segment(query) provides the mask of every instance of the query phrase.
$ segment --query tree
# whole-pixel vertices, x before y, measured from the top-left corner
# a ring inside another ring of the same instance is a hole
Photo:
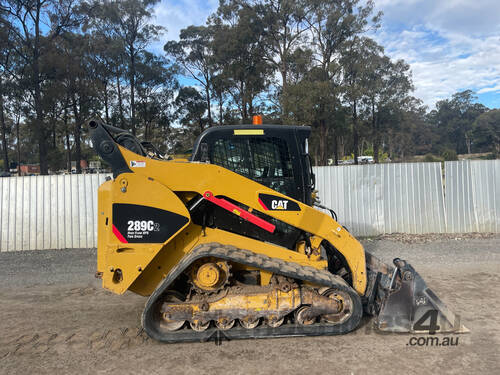
[[[368,57],[362,64],[356,65],[362,56],[352,53],[352,47],[360,44],[359,36],[370,27],[378,27],[379,14],[370,18],[373,12],[373,3],[369,2],[361,6],[357,0],[349,1],[314,0],[304,6],[305,11],[303,21],[308,32],[307,48],[303,40],[290,57],[288,66],[289,84],[283,95],[283,100],[289,113],[293,115],[294,120],[300,122],[307,118],[306,122],[314,127],[314,133],[319,135],[312,138],[311,147],[316,155],[316,162],[324,166],[333,153],[334,162],[338,164],[339,150],[343,152],[343,147],[339,147],[348,132],[346,128],[348,123],[343,101],[351,99],[355,92],[353,84],[362,87],[353,77],[357,74],[354,70],[359,69],[367,62]],[[353,134],[359,133],[357,119],[360,102],[364,96],[361,95],[355,99],[356,114],[353,118]],[[351,112],[354,107],[350,102]],[[374,42],[366,38],[368,46],[368,41]]]
[[[477,99],[472,90],[466,90],[453,94],[451,99],[440,100],[436,104],[436,109],[430,113],[430,120],[434,123],[436,130],[440,136],[439,149],[437,150],[439,153],[445,149],[452,149],[459,153],[471,153],[472,147],[472,126],[475,120],[479,115],[488,109],[481,104],[475,103]]]
[[[368,92],[367,90],[369,78],[371,71],[367,69],[373,56],[380,55],[383,51],[382,47],[371,39],[364,37],[361,38],[355,37],[353,41],[349,44],[343,54],[341,61],[343,68],[343,89],[345,94],[345,98],[351,108],[354,162],[358,165],[358,158],[360,150],[359,146],[360,130],[360,120],[359,122],[360,108]]]
[[[235,17],[238,21],[233,24],[225,24],[223,19],[213,20],[216,24],[214,36],[213,47],[216,58],[216,66],[222,67],[219,78],[225,80],[225,87],[233,99],[238,108],[243,122],[247,122],[252,115],[258,112],[258,97],[269,87],[272,71],[270,66],[263,57],[263,52],[260,46],[262,42],[262,22],[250,8],[242,8],[237,10]]]
[[[140,55],[144,53],[148,44],[157,39],[164,29],[160,26],[154,25],[150,23],[152,18],[153,8],[160,0],[105,0],[102,5],[98,10],[97,16],[91,24],[94,29],[98,31],[102,30],[115,40],[122,44],[123,52],[126,62],[127,74],[130,93],[130,127],[133,134],[136,134],[136,91],[137,65]]]
[[[174,41],[169,41],[165,44],[164,49],[167,55],[175,60],[180,67],[180,72],[184,75],[196,80],[202,87],[205,95],[206,107],[208,114],[208,125],[212,127],[211,100],[212,79],[215,73],[214,56],[214,52],[212,48],[212,43],[214,30],[213,27],[203,26],[189,26],[188,28],[181,30],[178,42]]]
[[[498,157],[500,154],[500,109],[494,109],[483,113],[477,117],[473,125],[472,138],[474,143],[474,147],[479,151],[491,151]]]
[[[88,36],[90,45],[92,46],[92,53],[90,57],[94,66],[95,78],[99,83],[97,87],[100,93],[104,107],[104,116],[106,123],[125,128],[125,122],[120,82],[124,74],[125,69],[124,62],[124,56],[121,41],[115,37],[112,33],[93,30]],[[114,118],[111,115],[115,97],[118,99],[118,108],[119,116]],[[115,122],[111,119],[118,119],[119,121]]]
[[[387,56],[376,53],[366,59],[368,64],[367,69],[365,103],[371,118],[371,126],[373,146],[374,160],[377,164],[379,161],[379,154],[382,138],[382,134],[386,132],[394,118],[399,116],[398,111],[404,111],[411,112],[413,108],[409,109],[406,104],[414,104],[409,97],[409,93],[413,88],[409,74],[410,68],[403,60],[393,62]]]
[[[58,81],[62,83],[64,87],[63,91],[64,95],[59,98],[62,103],[62,110],[54,117],[58,117],[68,109],[72,114],[74,123],[73,129],[74,149],[74,155],[76,162],[76,172],[81,174],[82,146],[82,127],[86,119],[88,119],[93,111],[100,110],[101,103],[99,99],[99,82],[95,79],[96,75],[95,67],[93,64],[92,49],[89,43],[90,39],[88,35],[84,35],[72,33],[65,33],[62,40],[58,44],[58,55],[60,66],[58,70],[60,76]],[[63,115],[67,118],[67,112]],[[56,97],[56,93],[52,96]]]
[[[277,90],[282,93],[286,93],[288,87],[290,66],[293,62],[293,56],[295,52],[303,43],[307,39],[306,35],[309,28],[306,18],[309,8],[308,2],[304,1],[284,0],[258,0],[253,3],[255,9],[262,19],[264,25],[263,32],[263,39],[261,44],[263,51],[263,57],[273,70],[280,73],[281,79],[281,87]],[[285,102],[281,102],[282,121],[286,121],[289,110]]]
[[[170,102],[173,97],[174,90],[178,89],[178,83],[175,77],[176,70],[173,66],[167,67],[167,61],[164,57],[147,52],[144,52],[140,57],[137,67],[138,112],[142,120],[144,131],[143,135],[145,140],[151,140],[153,136],[155,126],[168,126],[170,122]]]
[[[4,0],[0,5],[0,11],[4,14],[5,24],[12,37],[8,47],[16,54],[21,61],[23,76],[14,76],[19,85],[24,85],[29,96],[28,102],[35,114],[32,124],[37,143],[41,174],[48,174],[48,150],[44,117],[43,98],[43,89],[47,76],[43,74],[43,67],[41,63],[44,56],[50,49],[49,44],[66,30],[76,27],[80,21],[78,13],[75,8],[74,0],[32,0],[28,1]]]
[[[182,125],[189,129],[194,136],[198,136],[205,129],[205,125],[208,123],[208,119],[204,117],[204,115],[207,109],[205,101],[198,91],[193,87],[182,87],[180,90],[175,100],[175,104],[177,108],[177,114]]]
[[[338,95],[333,83],[324,77],[322,69],[318,67],[313,69],[300,81],[296,83],[290,84],[284,97],[284,101],[290,109],[290,113],[299,124],[307,124],[313,127],[313,136],[316,136],[311,144],[315,156],[315,160],[318,165],[326,165],[330,154],[329,146],[332,139],[335,139],[335,134],[331,134],[334,129],[334,124],[337,124],[339,128],[344,119],[338,118],[342,113],[339,109],[341,106]],[[334,141],[334,158],[337,158],[338,152]]]
[[[8,128],[5,110],[4,102],[6,95],[6,91],[4,87],[4,81],[8,81],[8,72],[11,68],[12,61],[9,46],[10,33],[8,27],[6,27],[6,20],[1,18],[0,19],[0,122],[1,138],[2,150],[3,164],[5,171],[9,171],[8,145],[7,140],[7,136]],[[0,17],[2,17],[2,13],[0,13]]]

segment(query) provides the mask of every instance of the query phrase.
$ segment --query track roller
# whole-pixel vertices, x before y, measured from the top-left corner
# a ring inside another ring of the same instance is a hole
[[[235,320],[233,319],[229,319],[226,317],[222,317],[215,321],[215,323],[216,327],[222,330],[227,330],[231,329],[234,325],[235,324]]]
[[[247,317],[240,319],[239,320],[241,326],[247,329],[253,329],[257,327],[261,319],[248,316]]]
[[[270,316],[264,320],[269,327],[273,328],[277,328],[280,327],[283,323],[285,318],[283,317],[280,318],[276,316]]]
[[[189,323],[191,328],[195,331],[200,332],[202,332],[209,328],[210,324],[210,321],[203,323],[199,320],[194,320]]]
[[[310,307],[308,306],[300,306],[295,312],[295,322],[301,325],[310,325],[315,323],[316,321],[316,317],[312,317],[312,318],[308,317],[308,312],[310,311]]]

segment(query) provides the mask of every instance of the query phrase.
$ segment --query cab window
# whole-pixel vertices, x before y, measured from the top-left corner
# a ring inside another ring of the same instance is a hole
[[[224,139],[217,139],[211,148],[211,162],[221,166],[253,180],[281,193],[294,197],[296,193],[292,162],[289,149],[286,141],[280,138],[272,137],[232,137]]]

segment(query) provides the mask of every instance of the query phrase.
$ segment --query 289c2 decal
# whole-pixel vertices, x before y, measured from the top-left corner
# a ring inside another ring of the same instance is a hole
[[[127,231],[159,231],[160,227],[159,223],[155,223],[154,221],[150,220],[149,221],[143,220],[139,221],[139,220],[132,221],[134,220],[129,220],[127,223],[128,227]]]
[[[112,218],[113,232],[120,242],[125,243],[163,243],[189,222],[189,219],[183,215],[153,207],[132,204],[116,203],[113,206],[113,214]]]

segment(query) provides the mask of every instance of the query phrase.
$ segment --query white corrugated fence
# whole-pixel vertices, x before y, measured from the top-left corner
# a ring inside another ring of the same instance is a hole
[[[317,186],[323,204],[335,210],[341,223],[355,235],[362,236],[401,232],[410,233],[500,232],[500,160],[486,161],[470,161],[446,162],[443,170],[440,163],[412,163],[327,167],[315,167]],[[72,175],[0,178],[0,251],[77,248],[96,247],[97,189],[107,175],[89,174],[85,175]]]
[[[411,233],[440,233],[446,231],[446,221],[440,163],[407,163],[403,164],[388,164],[330,167],[315,167],[317,188],[323,205],[331,208],[337,213],[339,221],[353,233],[357,235],[368,236],[386,233],[404,232]]]
[[[0,178],[0,251],[51,249],[78,248],[96,247],[97,189],[107,175],[98,174],[76,175],[35,176]]]
[[[483,161],[445,162],[445,184],[448,232],[500,232],[500,160],[487,160]]]

